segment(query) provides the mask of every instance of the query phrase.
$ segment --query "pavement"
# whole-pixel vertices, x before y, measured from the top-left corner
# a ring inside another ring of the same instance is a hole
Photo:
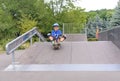
[[[57,72],[48,71],[46,72],[42,72],[38,71],[40,72],[0,72],[0,81],[120,81],[120,72],[83,72],[77,71],[67,72],[63,71],[59,72],[55,71]]]

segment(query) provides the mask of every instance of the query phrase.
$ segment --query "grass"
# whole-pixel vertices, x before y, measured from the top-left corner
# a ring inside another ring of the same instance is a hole
[[[17,50],[23,50],[29,47],[31,45],[29,44],[31,43],[27,42],[25,43],[18,48]],[[0,54],[1,54],[5,53],[5,49],[4,46],[0,45]]]
[[[30,47],[30,43],[28,42],[25,43],[18,48],[18,50],[23,50],[29,47]]]
[[[5,51],[1,45],[0,47],[0,54],[6,53],[5,52]]]

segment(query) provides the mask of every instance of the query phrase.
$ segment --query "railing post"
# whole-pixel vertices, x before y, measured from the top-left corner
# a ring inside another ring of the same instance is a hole
[[[87,37],[88,33],[88,28],[86,23],[85,25],[85,34]]]
[[[63,35],[65,31],[64,30],[64,22],[63,25]]]
[[[85,26],[85,33],[87,36],[87,28]]]
[[[39,37],[39,43],[41,41]]]
[[[32,45],[32,36],[30,39],[30,45]]]
[[[15,68],[15,59],[14,50],[12,53],[12,64],[14,70]]]

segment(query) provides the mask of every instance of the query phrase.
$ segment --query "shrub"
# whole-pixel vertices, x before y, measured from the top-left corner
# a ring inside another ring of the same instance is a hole
[[[98,41],[98,39],[96,38],[88,38],[88,41]]]

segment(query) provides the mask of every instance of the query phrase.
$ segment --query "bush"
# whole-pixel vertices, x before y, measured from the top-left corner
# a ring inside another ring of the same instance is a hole
[[[98,41],[98,39],[96,38],[88,38],[88,41]]]
[[[29,15],[23,15],[21,19],[20,18],[20,22],[19,20],[18,23],[16,24],[18,24],[21,31],[20,30],[21,34],[22,34],[28,31],[37,25],[37,21],[35,19],[31,19],[33,18]]]
[[[29,47],[30,46],[30,42],[27,42],[25,43],[18,48],[17,50],[23,50]]]

